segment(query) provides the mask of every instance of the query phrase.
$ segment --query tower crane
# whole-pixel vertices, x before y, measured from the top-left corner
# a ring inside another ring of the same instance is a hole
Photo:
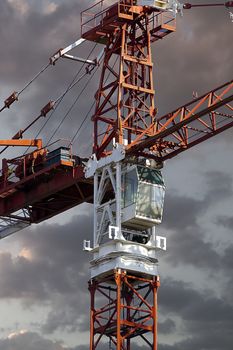
[[[82,38],[66,48],[60,50],[51,57],[50,64],[54,65],[58,59],[63,58],[84,62],[89,68],[103,62],[98,90],[95,95],[96,105],[92,119],[94,126],[94,142],[93,153],[88,160],[73,155],[71,147],[61,147],[50,152],[43,146],[41,140],[23,140],[21,130],[10,140],[0,140],[0,146],[36,146],[36,150],[13,159],[3,159],[0,186],[0,237],[4,237],[33,223],[38,223],[56,215],[70,208],[85,202],[94,203],[94,223],[93,246],[90,241],[84,241],[84,250],[91,252],[92,258],[90,263],[91,277],[89,284],[91,298],[90,319],[90,349],[94,350],[103,347],[104,338],[108,338],[112,349],[123,350],[130,350],[135,339],[153,350],[157,350],[157,292],[160,284],[158,270],[158,250],[166,250],[166,238],[156,234],[156,227],[162,220],[165,186],[162,174],[163,162],[228,129],[233,126],[233,79],[166,114],[159,117],[154,98],[153,67],[151,44],[175,32],[177,13],[198,6],[218,6],[233,7],[232,0],[222,4],[181,4],[175,0],[119,0],[111,5],[107,1],[101,0],[81,13],[81,30]],[[87,40],[105,45],[104,51],[94,60],[85,60],[67,53]],[[40,117],[45,116],[53,107],[55,102],[51,101],[42,109]],[[5,102],[4,108],[9,107],[19,96],[14,92]],[[113,65],[113,56],[117,63]]]

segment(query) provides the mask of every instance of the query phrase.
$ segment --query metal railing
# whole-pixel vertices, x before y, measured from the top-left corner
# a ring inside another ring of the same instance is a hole
[[[81,12],[81,35],[82,35],[92,29],[100,25],[104,25],[104,20],[108,15],[108,13],[111,17],[111,8],[117,10],[116,14],[120,17],[132,17],[132,13],[130,12],[130,8],[137,2],[134,0],[124,0],[112,1],[111,5],[109,0],[100,0],[100,1],[93,5],[87,9]]]
[[[160,12],[158,13],[154,12],[150,19],[150,23],[149,21],[152,30],[159,27],[167,26],[171,27],[171,29],[175,30],[176,28],[176,19],[173,14],[174,13],[168,12]]]
[[[81,12],[81,35],[97,26],[102,22],[103,22],[104,15],[106,14],[106,10],[112,6],[113,5],[109,6],[109,2],[105,0],[100,0],[100,1],[93,5],[87,9]]]
[[[7,160],[8,159],[3,159],[3,167],[0,171],[0,192],[17,182],[21,181],[31,175],[36,175],[39,171],[47,168],[54,163],[57,163],[59,160],[59,154],[54,153],[54,151],[60,148],[67,148],[68,151],[67,156],[67,160],[73,163],[72,143],[68,140],[59,139],[46,147],[47,154],[39,161],[28,161],[27,156],[31,154],[29,153],[16,158]]]

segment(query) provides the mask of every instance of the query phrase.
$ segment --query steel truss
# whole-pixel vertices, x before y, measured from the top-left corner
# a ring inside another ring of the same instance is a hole
[[[30,208],[23,208],[23,209],[16,212],[10,215],[6,216],[0,216],[0,239],[4,238],[14,233],[27,227],[31,225],[31,215]]]
[[[121,206],[121,163],[117,162],[115,167],[108,165],[102,169],[96,171],[94,178],[94,247],[104,243],[109,239],[109,225],[115,226],[119,229],[119,233],[121,233]],[[108,193],[112,193],[111,197],[106,200]]]
[[[127,148],[128,153],[136,153],[141,151],[145,152],[146,149],[152,149],[160,160],[165,160],[171,158],[184,151],[222,132],[233,126],[233,106],[231,102],[233,101],[233,82],[232,80],[219,87],[218,87],[182,106],[174,111],[156,119],[153,125],[148,128],[145,132],[137,137]],[[153,130],[156,126],[155,134],[144,139],[144,136],[149,133],[149,129]]]
[[[144,137],[153,135],[156,131],[154,121],[157,112],[155,105],[154,98],[155,92],[153,84],[153,67],[151,51],[151,42],[162,35],[164,36],[175,30],[174,18],[171,14],[167,14],[167,18],[164,25],[161,21],[162,15],[143,12],[133,21],[123,21],[115,31],[109,35],[106,46],[104,61],[99,88],[96,94],[96,109],[93,117],[94,125],[94,152],[98,158],[107,154],[115,142],[122,144],[131,144],[132,140],[142,134]],[[86,33],[87,39],[90,35],[90,40],[95,40],[91,31],[88,37]],[[113,65],[114,57],[118,57],[117,64]],[[150,126],[154,124],[154,128]]]
[[[109,340],[110,349],[123,350],[129,350],[134,340],[150,349],[157,350],[157,292],[160,284],[158,276],[151,277],[141,276],[140,277],[133,275],[128,272],[120,270],[115,270],[107,276],[96,279],[89,280],[89,288],[91,299],[91,306],[90,313],[91,317],[90,326],[90,350],[100,349],[103,345],[104,338]]]

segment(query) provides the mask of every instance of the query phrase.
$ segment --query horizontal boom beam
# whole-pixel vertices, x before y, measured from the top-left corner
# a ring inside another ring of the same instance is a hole
[[[156,132],[152,135],[143,139],[141,134],[127,147],[127,154],[135,154],[146,151],[146,149],[154,151],[161,160],[169,159],[182,152],[233,126],[233,107],[230,103],[233,99],[233,80],[225,84],[188,103],[172,112],[155,119],[155,124],[151,125],[148,129],[152,129],[156,125]]]

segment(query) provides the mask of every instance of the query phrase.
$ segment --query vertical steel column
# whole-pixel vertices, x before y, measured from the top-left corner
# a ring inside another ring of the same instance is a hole
[[[117,346],[117,350],[121,350],[122,349],[122,345],[121,328],[121,272],[119,269],[115,274],[115,279],[117,287],[117,297],[116,301],[117,303],[116,307],[117,309],[117,320],[116,325],[117,329],[116,334]]]
[[[158,306],[157,295],[158,289],[160,285],[159,277],[157,275],[154,279],[153,286],[153,321],[154,319],[153,328],[153,343],[154,345],[153,350],[157,350],[158,348],[158,336],[157,338],[158,331],[157,327],[158,323],[157,320],[158,316]]]
[[[94,225],[93,242],[93,247],[97,246],[96,245],[97,229],[97,211],[96,213],[97,207],[97,200],[98,188],[98,172],[96,172],[94,176],[94,215],[93,213],[94,219],[93,217]]]
[[[89,290],[91,298],[90,313],[90,350],[94,350],[95,349],[94,342],[94,319],[95,299],[95,284],[94,282],[90,280],[89,283]]]
[[[116,164],[116,224],[120,231],[121,233],[121,191],[122,193],[121,186],[121,164],[122,163],[118,162]]]

